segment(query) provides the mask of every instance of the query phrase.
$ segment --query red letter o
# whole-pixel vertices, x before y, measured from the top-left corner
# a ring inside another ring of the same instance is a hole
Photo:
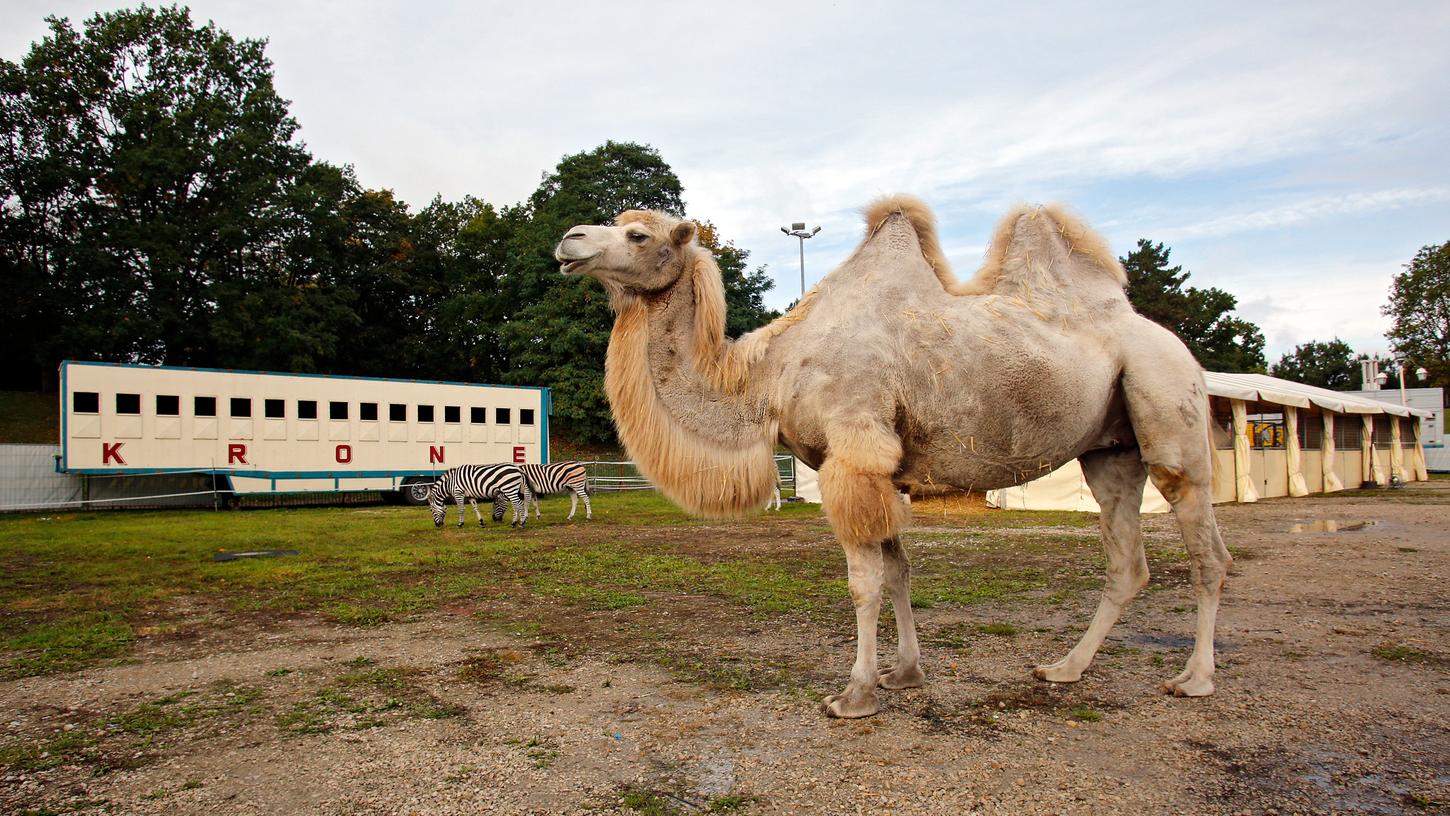
[[[352,462],[352,450],[350,445],[342,444],[336,446],[335,453],[335,459],[337,463],[346,464]]]

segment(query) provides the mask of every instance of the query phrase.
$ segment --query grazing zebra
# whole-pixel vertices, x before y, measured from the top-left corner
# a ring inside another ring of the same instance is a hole
[[[522,475],[517,467],[511,464],[464,465],[445,471],[430,489],[428,501],[436,527],[443,527],[446,511],[446,505],[450,497],[457,502],[460,528],[464,523],[464,499],[473,500],[473,508],[481,527],[484,523],[476,503],[478,499],[494,500],[493,518],[496,522],[502,520],[504,500],[513,506],[512,526],[523,526],[527,518],[527,510],[523,502],[526,488]]]
[[[586,519],[592,519],[592,509],[587,489],[587,477],[584,464],[575,462],[562,462],[547,464],[522,464],[518,466],[526,481],[525,514],[531,500],[537,517],[540,513],[537,499],[539,495],[570,493],[571,507],[568,519],[572,520],[577,508],[578,499],[582,498],[586,509]]]

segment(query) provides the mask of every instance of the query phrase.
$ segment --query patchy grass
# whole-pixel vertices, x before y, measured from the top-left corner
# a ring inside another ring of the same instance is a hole
[[[654,634],[669,656],[661,658],[671,670],[727,688],[776,687],[776,665],[732,658],[700,658],[674,643],[689,633],[702,607],[731,627],[793,615],[831,622],[850,611],[843,559],[816,506],[798,504],[742,522],[694,521],[653,493],[600,496],[593,522],[563,522],[567,498],[544,500],[545,517],[520,531],[501,525],[436,530],[422,508],[379,507],[67,514],[0,518],[0,679],[67,671],[126,656],[139,638],[166,638],[205,626],[265,625],[281,616],[309,614],[348,626],[372,626],[449,608],[474,609],[483,619],[506,620],[510,633],[564,643],[580,636],[597,641]],[[1082,582],[1062,564],[1097,541],[1066,529],[1091,527],[1097,520],[1080,514],[989,511],[969,518],[976,531],[927,530],[913,583],[913,603],[923,606],[982,604],[1020,596],[1040,598],[1048,587],[1069,599]],[[297,549],[295,557],[213,562],[218,550]],[[319,711],[296,712],[296,727],[311,728]]]
[[[1384,661],[1433,665],[1450,664],[1450,658],[1412,645],[1390,642],[1386,642],[1373,647],[1369,652],[1375,657]]]
[[[1068,713],[1072,720],[1083,722],[1100,722],[1103,718],[1103,714],[1095,709],[1087,707],[1078,707],[1073,709]]]
[[[1009,638],[1017,636],[1018,630],[1013,624],[1002,622],[994,622],[977,626],[977,631],[985,635],[990,635]]]

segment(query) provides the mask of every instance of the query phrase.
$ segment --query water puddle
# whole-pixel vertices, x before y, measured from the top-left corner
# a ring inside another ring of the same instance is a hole
[[[1306,533],[1355,531],[1378,525],[1378,521],[1366,521],[1350,522],[1333,519],[1323,519],[1309,522],[1297,523],[1291,527],[1290,532],[1295,534]]]

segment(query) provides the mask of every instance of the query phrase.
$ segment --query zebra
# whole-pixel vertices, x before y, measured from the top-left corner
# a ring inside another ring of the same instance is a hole
[[[442,527],[446,516],[446,505],[450,496],[457,503],[460,528],[464,525],[464,499],[473,500],[473,508],[480,525],[485,525],[477,506],[477,499],[492,499],[494,503],[493,519],[500,522],[504,511],[503,504],[506,500],[513,508],[512,526],[523,526],[527,519],[527,512],[523,499],[526,488],[523,477],[518,468],[511,464],[464,465],[445,471],[430,489],[428,501],[436,527]]]
[[[592,509],[587,488],[587,477],[584,464],[576,462],[562,462],[547,464],[522,464],[518,466],[525,479],[525,516],[531,501],[537,518],[540,514],[537,496],[569,493],[571,498],[571,510],[567,519],[573,520],[578,501],[582,497],[586,510],[586,519],[592,519]]]

